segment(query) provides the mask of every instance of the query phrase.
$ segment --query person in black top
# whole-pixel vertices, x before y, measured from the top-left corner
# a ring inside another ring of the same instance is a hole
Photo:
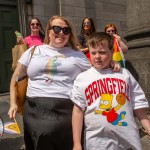
[[[88,48],[86,44],[86,42],[91,34],[95,32],[96,31],[95,29],[94,20],[93,22],[92,18],[89,18],[87,17],[83,19],[81,28],[81,32],[78,36],[79,42],[80,42],[80,46],[79,47],[81,51],[85,54],[89,61],[90,61],[90,57]]]

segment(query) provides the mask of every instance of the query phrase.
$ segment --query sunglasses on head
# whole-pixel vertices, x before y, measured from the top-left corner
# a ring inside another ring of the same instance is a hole
[[[107,30],[109,31],[105,31],[109,33],[112,32],[113,32],[114,34],[115,30]]]
[[[32,23],[29,25],[33,26],[37,25],[35,26],[40,26],[40,23]]]
[[[51,26],[53,27],[49,28],[53,30],[55,34],[59,34],[61,31],[62,29],[63,34],[67,35],[71,32],[71,28],[69,27],[63,27],[63,28],[59,26]]]

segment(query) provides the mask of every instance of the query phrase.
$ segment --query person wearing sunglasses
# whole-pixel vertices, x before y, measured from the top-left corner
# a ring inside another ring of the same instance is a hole
[[[124,42],[122,41],[120,36],[118,35],[116,26],[113,24],[107,24],[104,29],[105,32],[114,37],[114,40],[113,53],[114,51],[113,56],[113,60],[118,61],[123,69],[125,66],[125,62],[124,53],[125,55],[128,51],[128,48]]]
[[[80,35],[79,33],[78,38],[80,43],[79,47],[81,51],[85,54],[89,61],[90,61],[90,57],[89,50],[86,44],[86,42],[90,35],[95,32],[95,26],[93,21],[92,18],[85,17],[82,21],[81,30]]]
[[[19,44],[21,40],[21,43],[27,44],[28,49],[29,48],[33,46],[33,45],[38,46],[38,45],[42,45],[44,40],[45,34],[42,26],[39,19],[37,18],[32,18],[29,22],[29,29],[30,35],[26,37],[23,39],[22,40],[19,36],[17,39],[17,41]]]

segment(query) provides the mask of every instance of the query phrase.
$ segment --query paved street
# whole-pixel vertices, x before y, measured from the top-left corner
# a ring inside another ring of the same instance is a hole
[[[4,134],[4,135],[1,140],[0,143],[0,150],[24,150],[23,134],[22,119],[22,118],[19,114],[18,116],[17,114],[16,119],[19,125],[21,130],[21,134],[19,135],[12,134],[14,135],[8,134]],[[2,118],[4,122],[8,122],[11,121],[8,117],[7,112],[9,108],[9,95],[5,96],[0,96],[0,115]],[[141,140],[143,148],[143,150],[149,150],[150,148],[150,142],[147,138],[146,136],[141,139]]]
[[[10,134],[4,133],[4,134],[0,142],[0,150],[24,150],[23,132],[22,121],[22,116],[18,115],[17,114],[16,119],[17,121],[21,130],[21,134],[20,135],[14,134]],[[6,96],[0,96],[0,115],[4,122],[10,122],[14,120],[9,119],[8,115],[7,114],[9,107],[9,97],[8,95]]]

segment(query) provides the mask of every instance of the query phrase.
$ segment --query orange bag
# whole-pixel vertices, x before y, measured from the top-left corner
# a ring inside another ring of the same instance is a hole
[[[21,115],[22,115],[23,111],[23,107],[26,99],[26,93],[27,87],[28,79],[26,76],[26,78],[20,81],[16,82],[15,81],[15,86],[16,100],[18,108],[18,109],[17,113]]]

